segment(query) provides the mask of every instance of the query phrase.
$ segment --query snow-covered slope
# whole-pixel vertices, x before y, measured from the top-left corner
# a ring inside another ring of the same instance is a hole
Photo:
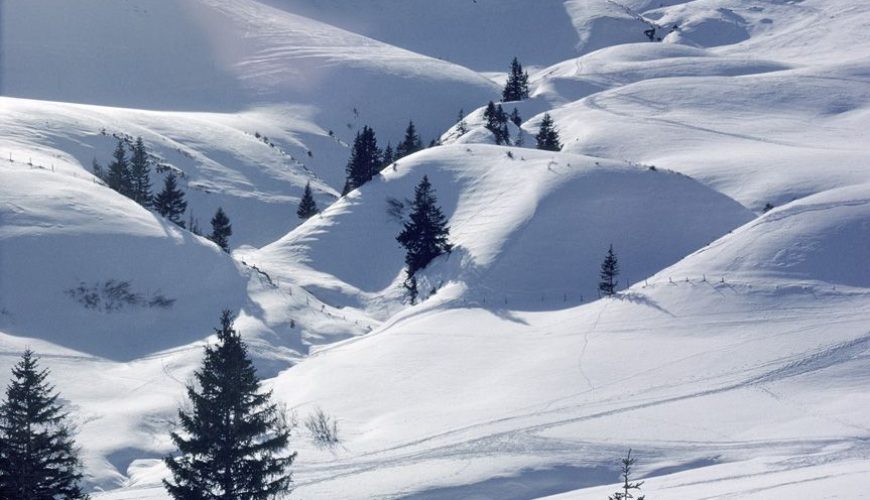
[[[6,373],[26,345],[42,356],[76,421],[89,486],[99,499],[167,498],[160,485],[175,411],[222,307],[232,308],[267,386],[301,421],[319,406],[338,419],[341,445],[326,450],[313,444],[302,426],[295,433],[297,496],[308,498],[525,498],[561,494],[566,498],[601,498],[615,490],[617,459],[633,446],[649,498],[847,498],[866,477],[870,279],[867,272],[870,208],[868,61],[870,6],[855,0],[734,0],[404,1],[296,0],[96,1],[35,0],[0,4],[0,373]],[[92,159],[107,163],[116,141],[142,136],[160,169],[178,170],[194,216],[205,231],[213,211],[222,205],[233,222],[232,256],[97,183],[89,171]],[[423,301],[413,307],[401,300],[402,250],[395,241],[415,186],[428,174],[450,223],[454,252],[435,261],[421,274]],[[364,187],[339,200],[350,143],[362,125],[373,125],[380,144],[395,143],[411,119],[426,142],[440,136],[445,144],[402,159]],[[498,97],[503,73],[514,54],[531,71],[532,99],[503,105],[523,118],[509,133],[525,145],[496,146],[482,123],[482,105]],[[621,260],[620,294],[597,301],[597,269],[611,242]],[[553,116],[565,149],[552,153],[531,149],[544,112]],[[310,182],[323,213],[300,225],[294,213],[303,187]],[[466,111],[466,135],[454,123],[460,107]]]

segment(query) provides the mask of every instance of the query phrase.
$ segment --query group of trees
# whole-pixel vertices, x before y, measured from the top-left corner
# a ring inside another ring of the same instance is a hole
[[[169,494],[177,500],[205,499],[224,500],[267,500],[290,491],[292,484],[291,466],[297,454],[288,450],[291,428],[281,408],[274,402],[270,391],[263,391],[245,344],[233,326],[233,315],[225,310],[221,315],[216,344],[206,347],[201,367],[194,374],[195,383],[186,385],[189,404],[178,410],[179,429],[169,434],[178,452],[163,459],[171,474],[163,483]],[[13,378],[6,391],[6,398],[0,406],[0,498],[22,500],[68,500],[88,498],[80,486],[83,475],[68,415],[59,401],[59,395],[47,380],[48,370],[40,369],[34,353],[27,349],[12,371]]]
[[[105,168],[94,159],[93,164],[93,173],[105,182],[108,187],[133,200],[146,208],[152,209],[171,222],[182,228],[186,228],[198,234],[193,218],[188,228],[182,218],[188,206],[184,192],[178,185],[178,177],[172,170],[165,176],[162,190],[154,196],[151,191],[151,161],[142,137],[137,137],[131,148],[130,157],[127,156],[127,148],[123,139],[119,139],[115,148],[112,160]],[[229,238],[232,234],[231,224],[225,212],[219,207],[211,220],[212,230],[206,237],[213,241],[225,251],[229,253]]]
[[[366,125],[356,135],[351,150],[351,154],[346,167],[346,180],[342,193],[346,194],[368,182],[385,167],[400,159],[423,149],[423,144],[413,121],[410,121],[403,137],[394,150],[389,142],[383,151],[378,145],[374,130]]]

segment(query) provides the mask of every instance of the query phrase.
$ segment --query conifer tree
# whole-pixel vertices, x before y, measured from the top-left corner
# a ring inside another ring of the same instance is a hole
[[[636,461],[637,460],[631,457],[631,449],[628,450],[627,458],[621,459],[622,467],[622,476],[623,480],[622,491],[619,491],[608,497],[608,500],[645,500],[645,495],[636,497],[630,493],[634,490],[640,491],[643,481],[637,482],[631,482],[631,470]]]
[[[403,229],[396,239],[406,250],[405,260],[407,277],[406,284],[413,283],[414,291],[409,288],[409,292],[416,293],[416,272],[426,266],[431,260],[440,255],[451,251],[453,247],[448,241],[449,229],[446,224],[446,219],[437,203],[436,195],[426,175],[415,188],[415,195],[410,216]]]
[[[92,161],[92,171],[95,177],[101,180],[105,181],[105,170],[103,166],[98,163],[95,157]]]
[[[382,169],[396,161],[397,158],[389,141],[386,147],[383,152],[381,161],[382,165]]]
[[[181,217],[187,207],[187,203],[184,199],[184,193],[177,186],[176,175],[171,171],[165,178],[163,190],[154,198],[154,207],[158,213],[177,225],[181,227],[186,227]]]
[[[422,142],[420,137],[417,133],[413,121],[410,121],[408,126],[406,129],[404,139],[396,146],[396,160],[409,155],[422,149]]]
[[[146,207],[150,206],[152,199],[150,176],[150,161],[142,138],[138,137],[132,149],[132,156],[130,160],[130,170],[132,199],[141,205]]]
[[[618,261],[611,244],[604,260],[601,266],[600,275],[601,282],[600,280],[598,287],[603,296],[611,296],[615,294],[618,281],[615,280],[619,273]]]
[[[271,392],[263,392],[254,367],[248,356],[246,346],[232,326],[233,318],[229,310],[224,310],[221,316],[217,344],[206,347],[202,367],[193,374],[197,383],[186,386],[191,409],[179,409],[180,431],[171,433],[171,438],[178,450],[178,455],[164,458],[173,478],[164,481],[164,486],[173,498],[181,500],[195,499],[222,500],[263,500],[275,498],[291,490],[292,478],[289,469],[297,455],[287,450],[290,431],[279,408],[271,399]]]
[[[27,349],[12,371],[13,379],[7,388],[5,401],[0,406],[0,498],[25,500],[60,499],[80,499],[87,498],[78,484],[82,477],[81,468],[74,445],[71,428],[67,421],[67,416],[58,400],[58,394],[46,380],[49,374],[47,369],[40,370],[33,352]]]
[[[309,183],[306,184],[303,195],[300,201],[297,211],[297,216],[301,219],[307,219],[319,212]]]
[[[500,104],[496,105],[490,100],[484,113],[484,117],[486,121],[485,127],[494,134],[496,145],[509,144],[509,131],[507,125],[508,118]]]
[[[524,71],[521,65],[516,57],[514,57],[511,64],[511,70],[507,81],[503,91],[503,102],[516,101],[520,101],[529,97],[528,80],[528,73]]]
[[[218,245],[223,250],[229,254],[229,238],[232,234],[232,227],[229,219],[220,206],[211,220],[212,231],[208,238]]]
[[[347,176],[343,194],[345,194],[361,186],[370,180],[379,172],[381,164],[381,152],[378,147],[374,131],[369,126],[364,126],[362,131],[358,132],[356,136],[352,147],[351,156],[346,167]]]
[[[132,198],[133,196],[133,187],[130,169],[123,141],[119,139],[113,155],[113,160],[108,166],[105,180],[109,187],[123,195]]]
[[[538,134],[536,136],[537,148],[543,150],[556,151],[560,151],[562,147],[560,142],[558,133],[554,127],[554,123],[549,113],[545,113],[540,126]]]
[[[518,127],[520,127],[522,123],[522,119],[516,107],[514,107],[512,112],[509,117],[511,122]]]
[[[468,131],[468,126],[464,114],[464,110],[460,109],[458,114],[457,121],[458,125],[457,130],[460,136],[465,135]]]

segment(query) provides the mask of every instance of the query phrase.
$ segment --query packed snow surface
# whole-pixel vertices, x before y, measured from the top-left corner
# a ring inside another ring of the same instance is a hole
[[[870,6],[858,0],[574,0],[559,1],[289,0],[100,1],[32,0],[0,3],[0,373],[7,373],[25,347],[35,350],[72,413],[88,486],[96,499],[166,499],[162,458],[173,451],[168,435],[222,308],[232,309],[265,385],[300,423],[320,407],[338,421],[340,443],[319,448],[300,424],[294,432],[296,498],[603,498],[617,490],[619,460],[632,447],[647,498],[853,498],[868,480],[870,352],[870,71]],[[208,235],[211,215],[221,206],[234,224],[230,253],[113,191],[93,175],[92,162],[106,166],[116,145],[142,136],[153,162],[152,190],[159,191],[169,170],[178,174],[190,208],[183,218]],[[426,175],[448,220],[454,251],[435,259],[420,275],[421,301],[411,306],[403,294],[403,250],[394,239],[409,216],[414,187]],[[365,124],[374,127],[380,146],[397,144],[412,119],[425,144],[441,143],[396,161],[361,188],[341,197],[350,144]],[[482,121],[486,102],[497,99],[514,55],[529,72],[531,99],[501,105],[521,115],[520,125],[509,124],[511,144],[498,146]],[[600,299],[597,286],[600,263],[611,244],[620,260],[618,294]],[[535,136],[545,113],[552,115],[564,146],[560,153],[535,150]],[[322,212],[304,222],[294,215],[306,183]]]

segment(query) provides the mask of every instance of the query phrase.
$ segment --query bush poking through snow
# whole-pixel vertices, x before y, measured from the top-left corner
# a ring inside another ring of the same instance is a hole
[[[337,421],[331,416],[325,413],[319,406],[314,412],[309,415],[305,422],[305,426],[309,431],[314,442],[319,446],[333,446],[339,442],[337,426]]]
[[[608,497],[608,500],[629,500],[627,499],[641,500],[645,500],[645,495],[635,496],[631,494],[632,490],[640,491],[643,481],[637,482],[631,482],[631,469],[637,459],[631,457],[631,450],[630,448],[626,457],[626,458],[621,459],[623,484],[621,487],[622,491],[616,491],[613,495]]]

